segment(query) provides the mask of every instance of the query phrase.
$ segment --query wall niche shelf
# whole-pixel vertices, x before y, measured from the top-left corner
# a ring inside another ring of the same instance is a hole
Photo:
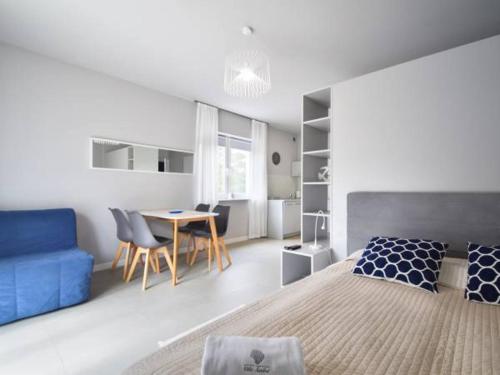
[[[320,181],[305,181],[304,180],[303,185],[326,185],[326,186],[330,185],[330,182]]]
[[[328,149],[322,149],[320,150],[304,151],[303,154],[307,156],[309,156],[321,158],[330,158],[330,150]]]
[[[310,216],[317,217],[315,216],[324,217],[330,217],[330,213],[331,212],[327,211],[322,214],[317,212],[303,212],[303,215],[306,216]]]
[[[330,116],[325,116],[327,117],[323,117],[306,121],[302,124],[321,130],[325,131],[329,131],[330,125]]]

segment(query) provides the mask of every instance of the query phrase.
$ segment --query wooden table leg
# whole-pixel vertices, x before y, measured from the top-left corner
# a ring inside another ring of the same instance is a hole
[[[219,245],[215,222],[213,215],[209,217],[209,221],[211,232],[212,238],[215,251],[216,261],[217,261],[217,265],[219,272],[223,271],[221,255],[220,256]]]
[[[177,262],[179,246],[178,235],[178,221],[174,219],[173,226],[173,241],[174,239],[173,248],[173,257],[172,278],[172,284],[174,287],[177,283]]]

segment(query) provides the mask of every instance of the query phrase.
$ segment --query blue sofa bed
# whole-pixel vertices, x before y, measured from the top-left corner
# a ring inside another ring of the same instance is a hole
[[[80,303],[89,299],[91,279],[93,267],[93,256],[78,248],[76,236],[76,221],[75,212],[71,209],[51,209],[49,210],[17,211],[0,211],[0,325],[24,318]]]

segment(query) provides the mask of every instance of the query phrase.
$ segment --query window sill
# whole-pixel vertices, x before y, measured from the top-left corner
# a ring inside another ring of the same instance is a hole
[[[251,199],[247,197],[243,197],[241,198],[227,198],[219,199],[220,202],[224,202],[237,201],[247,201]]]

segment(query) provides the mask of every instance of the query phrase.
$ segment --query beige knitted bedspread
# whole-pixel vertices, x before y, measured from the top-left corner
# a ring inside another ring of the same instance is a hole
[[[126,371],[126,375],[153,374],[199,374],[205,339],[208,334],[260,336],[298,336],[303,344],[307,374],[500,374],[500,306],[467,302],[463,297],[464,291],[441,287],[438,295],[403,285],[355,276],[350,273],[354,261],[348,259],[287,287],[275,294],[245,307],[178,340],[140,361]]]

